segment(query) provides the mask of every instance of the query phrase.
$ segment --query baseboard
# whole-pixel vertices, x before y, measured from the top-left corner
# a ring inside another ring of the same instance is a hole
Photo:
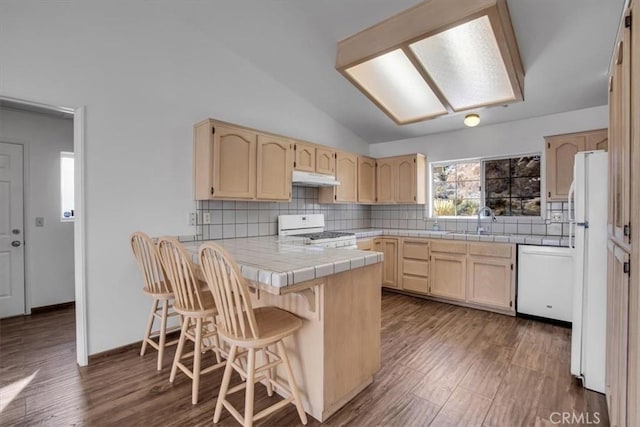
[[[130,351],[133,349],[137,349],[139,351],[142,345],[142,340],[136,342],[128,344],[101,352],[93,354],[88,356],[88,363],[91,364],[98,362],[103,359]],[[180,335],[180,331],[176,330],[171,332],[166,335],[167,341],[170,341],[174,339],[178,339]],[[152,351],[156,351],[150,346],[146,347]]]
[[[75,307],[75,301],[70,301],[72,302],[68,302],[46,306],[34,307],[31,308],[31,315],[45,313],[53,311],[61,310]]]

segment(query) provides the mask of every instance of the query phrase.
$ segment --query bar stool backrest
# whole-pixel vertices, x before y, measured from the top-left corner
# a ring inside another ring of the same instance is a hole
[[[204,277],[212,293],[219,314],[218,327],[219,331],[236,339],[259,339],[259,331],[251,303],[248,287],[236,263],[224,248],[212,242],[207,242],[200,247],[200,263]]]
[[[155,294],[165,294],[173,292],[167,280],[157,247],[150,237],[146,234],[142,232],[134,232],[131,236],[131,246],[139,268],[142,274],[146,291]]]

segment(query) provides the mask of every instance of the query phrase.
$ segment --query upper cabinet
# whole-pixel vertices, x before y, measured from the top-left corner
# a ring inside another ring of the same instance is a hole
[[[394,178],[395,174],[394,170],[395,158],[384,158],[377,160],[377,165],[376,202],[383,204],[395,203],[395,183],[396,179]]]
[[[376,193],[376,159],[360,156],[358,158],[358,203],[375,203]]]
[[[316,171],[316,148],[309,144],[299,143],[295,143],[294,148],[294,169],[299,171],[314,172]]]
[[[424,204],[426,200],[426,157],[421,154],[410,155],[379,159],[377,161],[377,202],[383,204],[387,203],[410,204]]]
[[[331,175],[335,175],[335,152],[329,149],[320,147],[310,144],[296,142],[294,145],[294,169],[300,171],[312,172]]]
[[[336,173],[336,180],[340,182],[340,185],[333,187],[321,187],[319,190],[319,195],[318,199],[320,203],[343,203],[350,202],[354,203],[358,201],[358,155],[340,151],[336,153],[335,165]]]
[[[195,195],[197,200],[216,199],[255,200],[289,200],[291,196],[292,143],[285,139],[224,123],[217,122],[209,119],[194,125],[194,173]]]
[[[329,149],[317,147],[315,151],[316,163],[316,173],[326,174],[331,175],[335,175],[335,165],[336,155],[335,151]]]
[[[287,139],[266,135],[258,135],[257,156],[257,198],[264,200],[289,200],[291,197],[292,181],[291,164],[293,143]]]
[[[567,200],[570,186],[573,180],[573,171],[575,155],[579,152],[586,151],[608,149],[608,143],[607,128],[598,130],[546,137],[546,172],[547,200]]]

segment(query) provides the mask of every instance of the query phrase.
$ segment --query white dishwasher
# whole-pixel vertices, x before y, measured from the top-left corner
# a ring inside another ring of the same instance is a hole
[[[518,250],[518,267],[517,312],[535,316],[568,322],[572,321],[573,257],[573,250],[569,248],[558,247],[519,245]]]

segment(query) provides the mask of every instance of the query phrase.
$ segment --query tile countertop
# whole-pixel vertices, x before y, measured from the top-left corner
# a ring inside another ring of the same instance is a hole
[[[313,247],[279,242],[277,236],[258,237],[216,240],[212,241],[226,249],[238,264],[244,277],[253,281],[279,288],[288,286],[381,262],[384,258],[381,253],[349,249]],[[199,264],[198,255],[198,247],[207,241],[195,241],[183,243],[195,263]]]
[[[419,230],[411,229],[407,230],[397,229],[378,229],[370,228],[368,229],[344,230],[356,233],[357,238],[362,238],[383,236],[422,237],[433,239],[461,240],[472,241],[524,244],[546,246],[556,246],[569,247],[569,238],[565,236],[516,235],[518,234],[487,234],[481,235],[450,232],[436,232],[428,230]]]

